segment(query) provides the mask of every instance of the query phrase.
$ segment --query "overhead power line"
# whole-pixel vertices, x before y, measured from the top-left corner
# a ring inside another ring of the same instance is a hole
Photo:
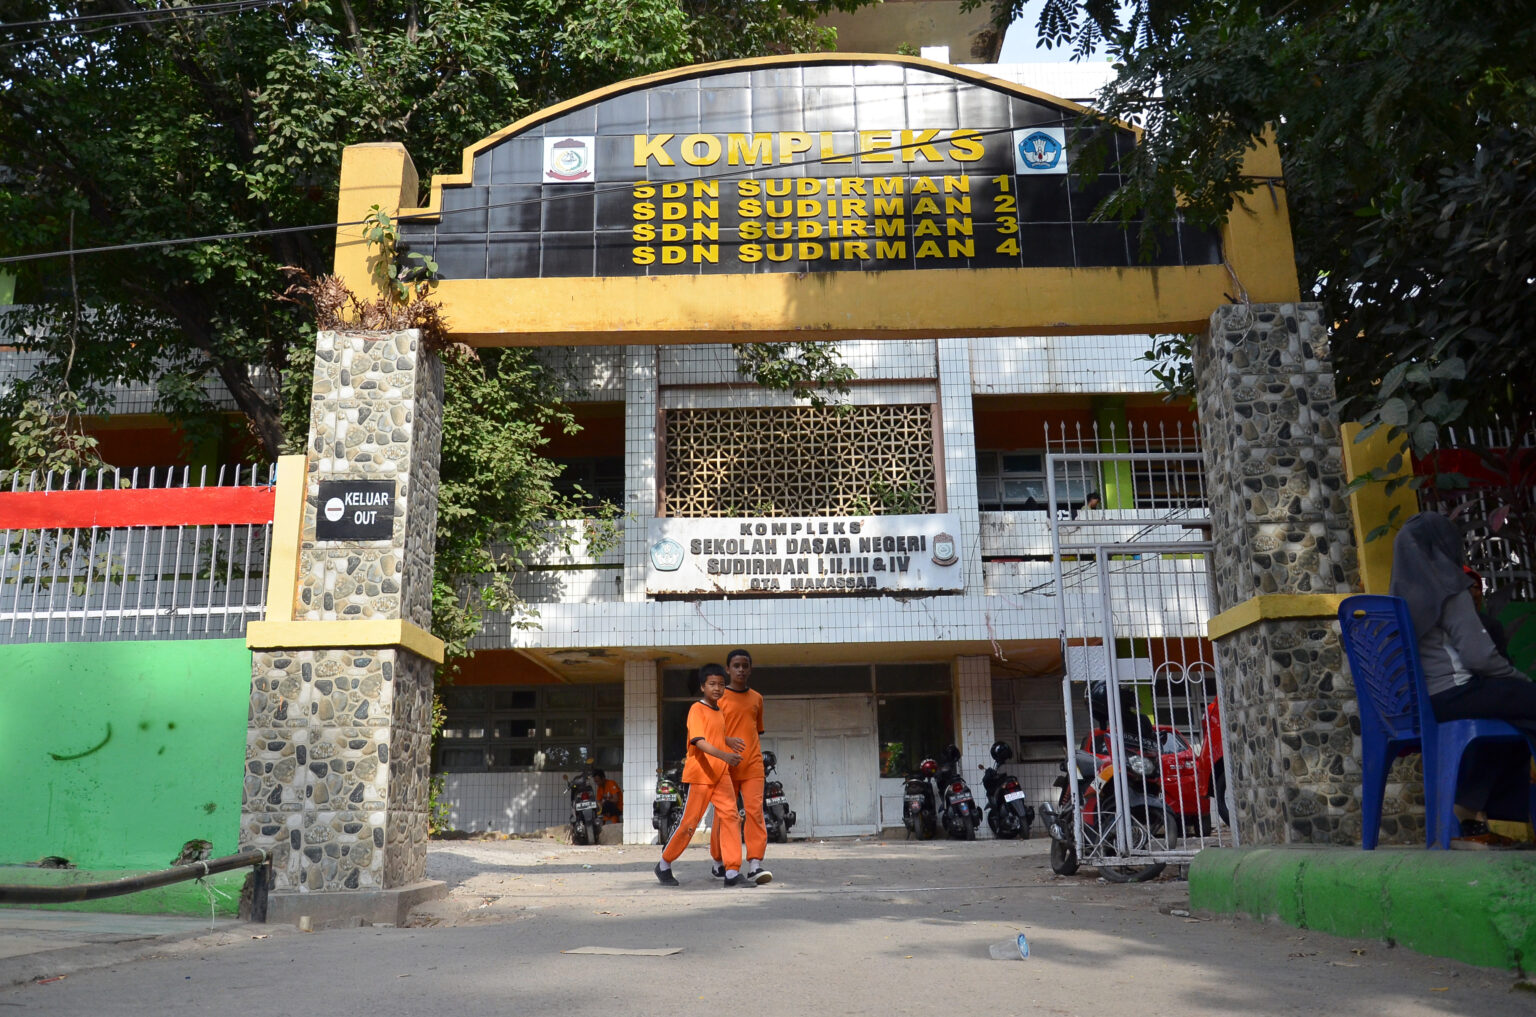
[[[0,22],[0,31],[13,31],[19,29],[42,27],[60,27],[82,24],[94,26],[104,23],[141,23],[241,13],[245,11],[289,4],[293,0],[226,0],[222,2],[187,6],[143,8],[135,11],[77,15],[18,22]]]

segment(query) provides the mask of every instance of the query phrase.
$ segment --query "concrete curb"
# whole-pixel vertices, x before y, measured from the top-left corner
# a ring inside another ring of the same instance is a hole
[[[160,935],[151,934],[135,938],[124,937],[118,941],[64,945],[57,948],[0,958],[0,989],[82,972],[210,946],[220,946],[257,936],[271,935],[275,931],[269,926],[221,919],[215,927]],[[290,928],[281,930],[284,934],[297,931]]]
[[[1467,852],[1396,850],[1297,847],[1210,849],[1199,852],[1188,871],[1191,907],[1218,913],[1247,915],[1348,937],[1379,939],[1429,955],[1522,972],[1536,969],[1536,852]]]

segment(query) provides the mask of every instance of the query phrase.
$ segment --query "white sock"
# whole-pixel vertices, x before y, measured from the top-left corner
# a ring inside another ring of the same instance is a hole
[[[732,879],[738,877],[740,874],[738,869],[726,869],[726,879]]]
[[[664,872],[669,870],[670,872],[671,864],[663,858],[659,863],[659,870]]]
[[[748,874],[754,873],[760,870],[762,866],[760,860],[754,859],[750,859],[748,865]]]

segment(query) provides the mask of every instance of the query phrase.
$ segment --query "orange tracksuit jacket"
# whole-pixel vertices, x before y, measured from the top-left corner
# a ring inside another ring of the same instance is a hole
[[[736,792],[726,762],[701,751],[696,743],[703,739],[719,749],[726,749],[724,719],[720,708],[703,701],[693,703],[687,718],[688,749],[682,777],[689,786],[687,803],[679,826],[663,849],[663,858],[670,864],[678,858],[691,840],[708,806],[715,805],[715,828],[723,835],[726,853],[722,863],[729,869],[739,869],[741,864],[740,843],[740,823],[736,805]]]
[[[742,800],[741,830],[744,836],[747,858],[761,860],[765,855],[767,839],[763,810],[763,787],[765,776],[761,753],[760,736],[763,730],[763,696],[750,688],[738,691],[727,686],[720,705],[724,720],[725,736],[740,738],[746,743],[740,763],[730,769],[731,779]],[[717,861],[722,861],[722,828],[717,822],[711,834],[711,855]]]

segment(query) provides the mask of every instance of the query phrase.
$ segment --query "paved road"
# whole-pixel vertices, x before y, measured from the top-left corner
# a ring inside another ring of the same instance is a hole
[[[160,949],[143,959],[73,973],[59,981],[0,989],[0,1013],[92,1017],[326,1014],[609,1017],[615,1014],[892,1015],[973,1012],[979,1015],[1282,1015],[1315,1014],[1527,1016],[1536,1010],[1536,997],[1508,974],[1428,958],[1372,941],[1354,941],[1244,920],[1187,915],[1187,884],[1172,878],[1130,887],[1099,883],[1090,869],[1073,878],[1056,878],[1046,866],[1045,842],[914,843],[860,839],[774,846],[772,886],[727,891],[708,877],[704,850],[692,847],[679,864],[680,889],[663,889],[651,874],[657,849],[610,846],[575,848],[544,841],[434,843],[429,873],[454,885],[453,897],[416,912],[415,927],[330,930],[309,934],[281,927],[236,926]],[[633,949],[679,948],[673,956],[570,955],[578,947]],[[1021,931],[1029,938],[1029,959],[992,959],[993,946],[1012,943]]]

